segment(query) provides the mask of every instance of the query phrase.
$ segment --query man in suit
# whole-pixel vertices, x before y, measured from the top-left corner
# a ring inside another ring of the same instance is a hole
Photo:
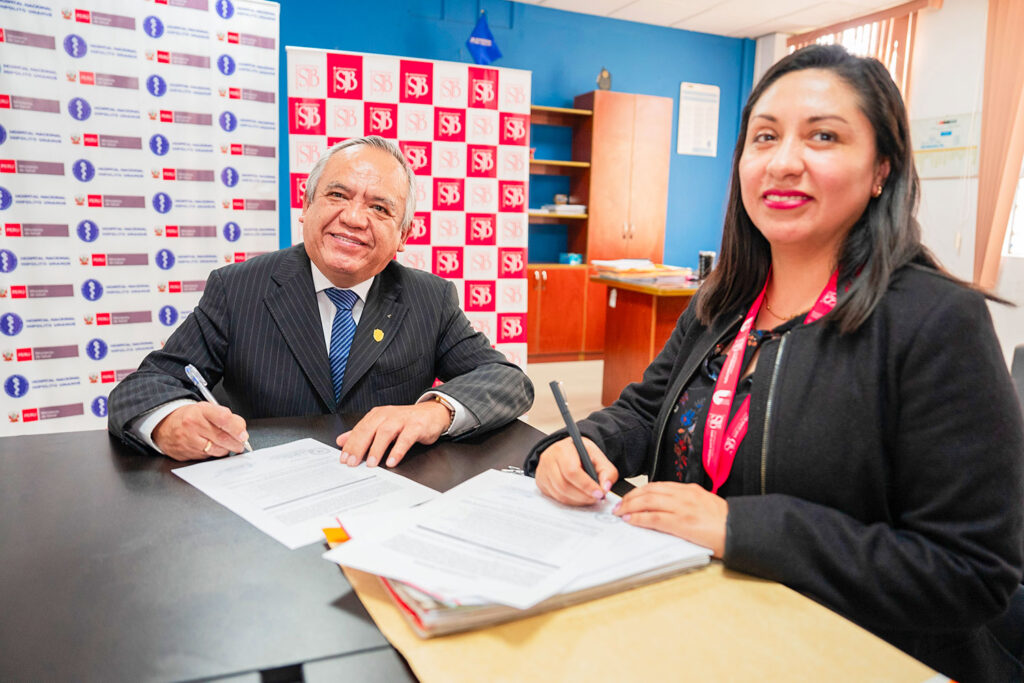
[[[109,395],[108,429],[127,443],[183,461],[240,452],[247,438],[246,418],[356,412],[367,414],[352,430],[337,437],[343,463],[377,465],[391,446],[386,465],[395,466],[414,443],[431,444],[443,435],[455,437],[504,425],[530,408],[534,391],[528,378],[472,328],[459,306],[455,284],[428,273],[403,267],[393,257],[403,249],[415,208],[415,176],[397,145],[376,136],[339,142],[322,157],[309,174],[302,215],[303,243],[211,272],[199,304],[161,348],[153,352]],[[202,401],[183,370],[192,363],[212,386],[220,381],[229,401],[226,407]],[[435,376],[445,383],[430,391]]]

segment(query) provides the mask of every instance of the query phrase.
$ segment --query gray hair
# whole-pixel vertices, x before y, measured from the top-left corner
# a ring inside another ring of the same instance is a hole
[[[341,151],[356,146],[369,146],[386,152],[393,156],[405,172],[408,181],[407,194],[405,208],[400,227],[401,234],[406,235],[415,212],[416,182],[415,173],[397,144],[390,140],[375,135],[349,139],[335,144],[317,161],[308,175],[305,194],[303,200],[303,206],[307,208],[312,201],[320,178],[327,163],[332,156]]]

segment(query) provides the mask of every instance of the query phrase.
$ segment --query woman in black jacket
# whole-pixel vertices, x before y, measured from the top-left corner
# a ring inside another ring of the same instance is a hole
[[[630,523],[673,534],[709,547],[728,567],[785,583],[869,629],[945,674],[964,681],[1021,680],[1024,666],[992,632],[1007,628],[1007,604],[1024,599],[1020,584],[1024,562],[1024,429],[1022,415],[981,293],[944,272],[922,243],[915,214],[919,191],[904,105],[892,79],[879,61],[851,56],[840,47],[811,46],[782,59],[756,84],[743,111],[718,268],[712,273],[639,383],[629,385],[614,404],[578,423],[601,483],[587,477],[565,432],[553,434],[535,446],[525,465],[545,494],[564,503],[585,505],[602,496],[619,477],[647,473],[652,482],[625,495],[617,513]]]

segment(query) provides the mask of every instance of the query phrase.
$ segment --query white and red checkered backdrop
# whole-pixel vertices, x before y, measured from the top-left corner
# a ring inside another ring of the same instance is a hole
[[[465,312],[475,328],[488,336],[494,346],[513,362],[525,368],[527,292],[526,269],[531,71],[381,55],[318,50],[286,46],[287,62],[292,243],[302,240],[299,218],[308,172],[328,147],[343,139],[373,134],[396,140],[417,174],[417,209],[405,250],[397,256],[402,264],[429,271],[455,282]]]
[[[279,5],[259,0],[77,0],[67,3],[37,0],[2,4],[0,14],[0,172],[0,306],[0,436],[106,428],[106,397],[115,383],[134,370],[147,352],[159,346],[197,303],[212,268],[278,248],[278,115]]]

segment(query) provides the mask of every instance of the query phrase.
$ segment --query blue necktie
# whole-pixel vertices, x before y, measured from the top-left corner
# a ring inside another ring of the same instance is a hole
[[[347,361],[356,326],[352,313],[352,309],[359,296],[351,290],[328,288],[323,291],[335,306],[337,310],[333,320],[330,341],[329,357],[336,401],[340,396]]]

